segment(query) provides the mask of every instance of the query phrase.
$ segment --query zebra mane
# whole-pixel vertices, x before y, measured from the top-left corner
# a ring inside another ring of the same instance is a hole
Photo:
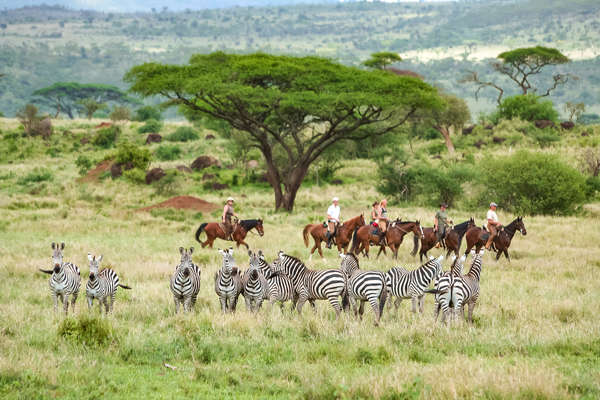
[[[358,265],[359,265],[359,261],[357,257],[354,253],[350,252],[352,253],[349,253],[345,254],[346,257],[351,256],[357,264]]]
[[[304,263],[299,259],[293,256],[283,253],[282,256],[286,257],[301,264],[304,268],[308,269]]]

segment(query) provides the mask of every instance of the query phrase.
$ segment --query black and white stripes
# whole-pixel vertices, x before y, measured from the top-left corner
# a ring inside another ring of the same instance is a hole
[[[112,312],[114,303],[115,295],[118,287],[121,287],[125,289],[131,289],[130,287],[119,283],[119,278],[116,272],[109,268],[105,268],[99,271],[99,265],[102,260],[102,254],[98,257],[88,253],[90,272],[88,281],[86,285],[86,294],[88,305],[88,309],[92,307],[94,298],[98,300],[100,313],[102,309],[102,304],[104,304],[106,313]]]
[[[223,256],[222,267],[215,275],[215,291],[220,300],[222,312],[235,312],[238,297],[242,289],[242,283],[239,271],[235,265],[235,261],[233,257],[233,247],[225,250],[218,249],[218,252]]]
[[[184,311],[190,311],[195,305],[201,284],[201,272],[198,266],[192,262],[191,256],[193,252],[194,248],[192,247],[188,250],[182,247],[179,248],[181,256],[180,264],[176,267],[175,272],[172,276],[170,282],[170,288],[173,295],[175,306],[175,313],[177,313],[181,304],[183,307]]]
[[[52,242],[53,253],[52,258],[52,264],[53,268],[50,270],[39,269],[43,272],[52,275],[49,281],[49,286],[54,302],[54,310],[58,311],[58,298],[62,301],[65,314],[68,314],[69,296],[71,296],[71,309],[74,313],[74,308],[79,292],[81,279],[79,267],[71,263],[64,263],[62,251],[65,247],[64,243],[59,244]]]

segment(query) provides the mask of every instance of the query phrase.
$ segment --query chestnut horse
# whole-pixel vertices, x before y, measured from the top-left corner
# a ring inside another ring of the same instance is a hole
[[[418,241],[420,237],[422,238],[423,234],[420,223],[420,221],[406,221],[402,222],[399,218],[396,221],[392,222],[386,233],[386,244],[380,244],[380,248],[376,258],[378,258],[382,251],[385,253],[385,245],[389,246],[393,254],[395,259],[397,259],[398,250],[404,238],[405,234],[412,232],[413,236],[414,247],[411,254],[415,255],[418,248]]]
[[[517,230],[521,232],[521,234],[525,236],[527,232],[523,222],[523,218],[519,216],[509,224],[503,227],[494,239],[493,244],[494,249],[497,253],[496,258],[497,261],[503,253],[510,263],[510,257],[507,251],[510,245],[512,239]],[[475,246],[477,253],[485,244],[490,234],[486,229],[478,227],[473,227],[466,232],[467,248],[465,254],[469,253],[471,249]]]
[[[371,244],[380,246],[380,251],[378,255],[382,252],[386,255],[385,246],[380,240],[381,236],[372,234],[374,227],[370,225],[365,225],[357,230],[354,234],[352,244],[351,252],[357,255],[362,251],[367,258],[368,258],[369,249]],[[393,247],[389,246],[397,257],[398,244],[400,244],[405,233],[412,231],[419,236],[421,233],[421,229],[419,221],[411,222],[410,221],[402,222],[398,219],[392,224],[397,225],[398,223],[403,224],[401,228],[397,227],[390,232],[391,229],[388,229],[385,236],[387,241],[388,237],[393,238]],[[398,236],[400,236],[399,242],[398,240]]]
[[[342,252],[346,253],[347,248],[350,242],[352,235],[355,229],[365,224],[364,216],[362,214],[344,222],[338,227],[336,232],[335,241],[338,249],[338,253]],[[311,250],[310,254],[310,258],[317,249],[322,259],[323,257],[323,253],[321,247],[321,243],[327,241],[326,236],[327,228],[321,223],[317,224],[309,224],[304,227],[303,232],[303,237],[306,248],[309,246],[309,232],[313,239],[315,244]]]
[[[228,240],[221,224],[216,222],[212,222],[208,223],[202,223],[196,232],[195,237],[197,241],[201,244],[203,248],[208,245],[211,249],[213,247],[213,243],[217,237],[224,240]],[[248,250],[250,248],[244,240],[248,232],[255,228],[260,236],[264,236],[263,223],[262,219],[250,219],[248,220],[239,220],[236,228],[232,235],[233,239],[236,243],[238,249],[241,244],[245,245]],[[205,232],[207,236],[207,240],[203,243],[200,239],[200,233]]]
[[[457,257],[458,257],[460,249],[462,243],[462,239],[466,232],[471,228],[475,227],[475,222],[472,216],[468,221],[456,225],[451,229],[446,231],[446,235],[443,241],[445,246],[447,250],[446,258],[448,258],[451,252],[454,252]]]

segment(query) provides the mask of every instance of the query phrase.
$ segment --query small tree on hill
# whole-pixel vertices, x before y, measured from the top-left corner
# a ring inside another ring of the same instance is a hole
[[[577,103],[567,102],[564,107],[565,111],[567,112],[569,117],[569,121],[573,122],[573,118],[577,122],[581,116],[585,111],[585,104],[581,102],[582,103]]]
[[[381,69],[385,70],[387,66],[393,64],[393,63],[402,61],[402,59],[397,53],[391,52],[379,52],[371,54],[371,59],[367,60],[362,64],[370,68]]]
[[[124,106],[115,106],[109,116],[110,119],[114,122],[118,122],[123,121],[130,120],[131,116],[131,112],[130,109]]]
[[[101,103],[92,98],[85,98],[87,99],[80,100],[79,103],[83,108],[83,110],[86,115],[88,119],[91,119],[96,111],[103,109],[104,109],[108,106],[104,103]]]
[[[441,94],[446,104],[443,108],[433,111],[429,118],[434,128],[440,132],[444,138],[447,149],[450,154],[454,153],[455,151],[451,136],[455,129],[461,129],[471,118],[469,108],[464,100],[455,96],[447,94]]]

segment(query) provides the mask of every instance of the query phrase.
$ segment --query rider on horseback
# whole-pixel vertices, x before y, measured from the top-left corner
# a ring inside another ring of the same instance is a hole
[[[384,199],[380,201],[378,212],[379,210],[378,217],[378,222],[380,229],[380,241],[382,244],[385,239],[385,234],[387,230],[388,221],[389,221],[387,210],[387,201],[388,200]]]
[[[374,228],[372,232],[375,236],[379,234],[379,228],[378,230],[379,225],[377,221],[378,217],[380,213],[379,208],[380,210],[380,203],[376,201],[372,204],[372,209],[370,214],[371,220],[370,225]]]
[[[226,240],[233,240],[232,235],[237,225],[237,215],[234,211],[233,205],[234,201],[233,197],[228,197],[225,205],[223,210],[222,219],[222,223],[225,229],[225,233],[227,238]],[[232,224],[232,217],[236,217],[236,221]]]
[[[435,247],[438,248],[443,246],[443,240],[446,234],[447,227],[452,221],[448,219],[446,212],[448,205],[445,203],[440,203],[440,210],[437,211],[434,218],[434,231],[436,234],[436,238],[437,238]]]
[[[502,230],[502,225],[499,221],[497,215],[495,211],[498,205],[494,202],[490,203],[490,208],[487,212],[487,228],[490,234],[485,246],[486,249],[489,250],[494,239],[497,235],[498,231]]]
[[[339,200],[336,196],[332,199],[332,203],[329,207],[327,211],[327,231],[326,235],[327,243],[327,248],[331,248],[333,241],[334,236],[335,238],[335,233],[340,222],[339,220],[340,214]]]

